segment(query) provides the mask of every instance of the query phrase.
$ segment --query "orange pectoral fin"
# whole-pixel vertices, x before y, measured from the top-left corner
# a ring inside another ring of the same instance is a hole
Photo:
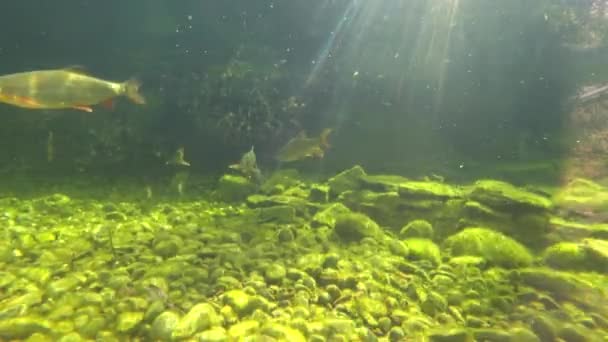
[[[100,105],[106,109],[111,110],[113,110],[115,107],[115,103],[113,98],[108,98],[110,99],[105,100],[100,103]]]
[[[81,110],[83,111],[90,112],[92,112],[93,111],[91,107],[78,105],[75,105],[71,107],[74,109]]]

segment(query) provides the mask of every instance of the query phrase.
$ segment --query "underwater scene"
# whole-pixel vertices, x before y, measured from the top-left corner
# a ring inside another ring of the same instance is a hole
[[[58,1],[24,0],[2,2],[0,17],[0,341],[284,341],[557,342],[608,341],[608,0],[383,0],[236,0]]]

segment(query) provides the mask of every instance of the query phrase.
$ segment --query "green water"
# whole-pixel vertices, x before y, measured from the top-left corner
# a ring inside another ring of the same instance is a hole
[[[113,110],[94,105],[91,113],[70,109],[26,109],[0,103],[0,341],[513,341],[608,341],[608,114],[605,94],[584,102],[575,95],[606,84],[606,5],[601,2],[511,1],[491,4],[481,0],[311,1],[119,1],[58,3],[32,0],[0,5],[0,75],[77,65],[103,80],[139,79],[146,106],[119,97]],[[280,163],[275,156],[296,139],[298,161]],[[328,127],[331,131],[327,143],[316,137]],[[0,95],[9,96],[7,89],[0,78]]]

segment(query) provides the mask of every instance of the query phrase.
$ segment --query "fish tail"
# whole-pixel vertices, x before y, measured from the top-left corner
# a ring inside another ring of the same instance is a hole
[[[145,104],[146,102],[144,97],[140,94],[139,89],[141,85],[141,82],[135,79],[130,79],[125,82],[124,83],[124,89],[126,97],[127,97],[135,103],[138,104]]]
[[[329,140],[329,136],[332,132],[332,129],[330,128],[326,128],[321,132],[320,137],[320,145],[324,148],[328,148],[330,147]]]

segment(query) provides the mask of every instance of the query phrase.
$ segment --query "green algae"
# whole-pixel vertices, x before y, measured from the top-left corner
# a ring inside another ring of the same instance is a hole
[[[606,296],[596,289],[606,283],[605,276],[567,272],[523,267],[533,264],[528,242],[512,238],[537,223],[505,229],[510,224],[525,222],[545,209],[518,204],[499,207],[480,198],[470,199],[468,192],[457,186],[458,197],[429,191],[403,197],[396,189],[408,182],[398,177],[365,175],[358,181],[359,190],[346,190],[338,196],[328,196],[329,184],[298,181],[297,186],[273,186],[272,194],[259,191],[249,195],[249,202],[213,202],[220,197],[179,197],[157,198],[152,202],[131,202],[115,198],[109,201],[70,196],[59,211],[43,206],[29,206],[33,201],[17,199],[3,205],[8,208],[6,251],[9,255],[3,289],[9,297],[0,304],[11,304],[6,317],[44,317],[50,330],[34,328],[27,331],[53,338],[76,333],[85,338],[116,340],[138,337],[143,339],[204,338],[220,340],[238,336],[300,340],[360,340],[368,336],[395,340],[419,337],[434,340],[445,338],[468,339],[472,336],[527,339],[544,333],[540,323],[529,318],[549,309],[568,313],[550,318],[561,325],[572,322],[574,328],[558,335],[569,336],[576,330],[585,336],[595,336],[606,313],[601,304]],[[553,228],[550,239],[581,246],[590,265],[603,265],[606,242],[598,235],[584,235],[575,241],[560,241]],[[496,224],[462,230],[459,220],[465,218],[492,221]],[[601,226],[563,220],[587,232],[601,231]],[[25,207],[29,220],[16,223],[17,207]],[[108,247],[107,226],[112,228],[116,256]],[[511,327],[514,323],[517,328],[483,330],[483,326]],[[390,215],[390,227],[375,218]],[[118,221],[107,213],[122,213]],[[46,222],[35,229],[29,222]],[[50,294],[56,301],[40,301]],[[584,308],[590,314],[578,316]],[[314,187],[320,195],[311,196]]]
[[[470,195],[472,199],[485,204],[491,207],[502,208],[526,209],[533,210],[547,210],[552,208],[553,204],[550,199],[531,192],[520,189],[508,183],[494,180],[479,180],[474,184]]]
[[[485,228],[474,227],[468,228],[448,238],[444,243],[450,251],[452,255],[457,256],[467,255],[472,256],[480,256],[487,260],[490,264],[510,268],[527,266],[532,263],[533,258],[529,251],[522,245],[518,242],[498,232]]]

